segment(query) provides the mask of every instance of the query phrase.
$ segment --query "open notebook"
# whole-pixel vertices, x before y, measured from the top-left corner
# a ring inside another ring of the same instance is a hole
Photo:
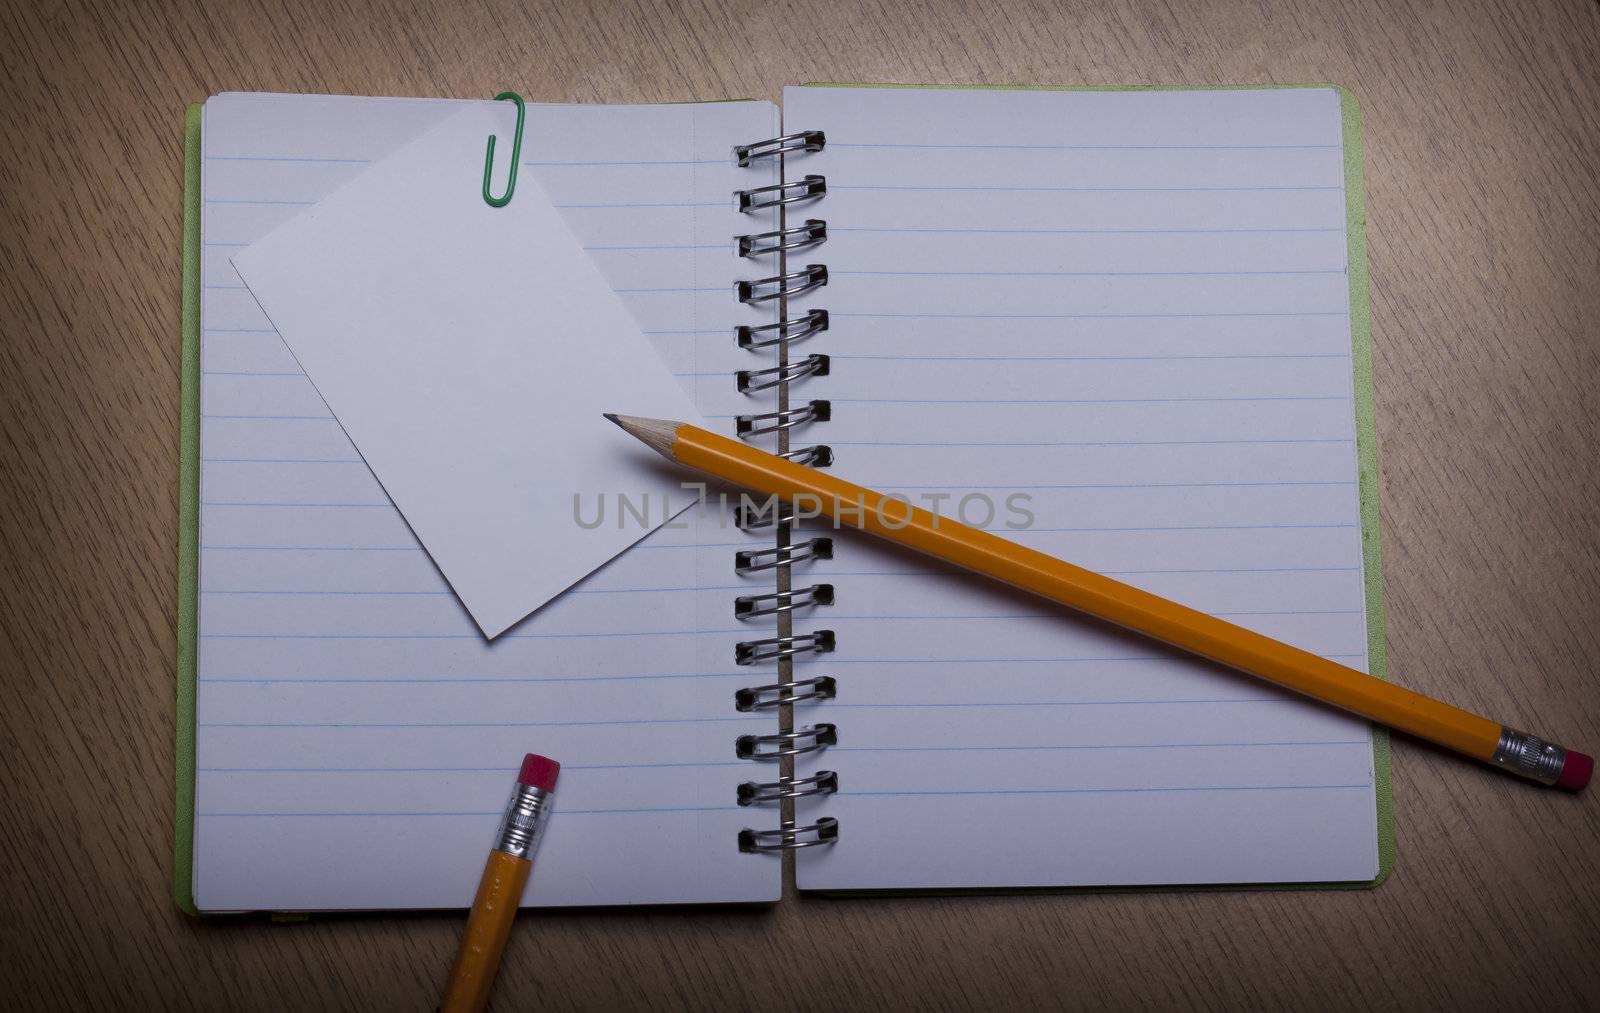
[[[191,910],[465,907],[518,757],[531,748],[563,761],[559,801],[525,903],[548,905],[774,901],[781,893],[780,862],[744,845],[819,843],[794,858],[804,890],[922,889],[1375,881],[1389,861],[1386,744],[1365,724],[847,533],[727,521],[715,504],[655,533],[494,642],[484,641],[242,285],[228,258],[461,105],[447,101],[225,94],[191,113],[186,264],[184,554],[180,651],[178,900]],[[709,422],[729,432],[788,422],[783,450],[844,475],[983,522],[1023,541],[1357,667],[1382,668],[1359,152],[1353,100],[1332,88],[1086,91],[807,87],[787,90],[784,111],[760,102],[618,107],[530,106],[523,158]],[[779,780],[768,752],[798,752],[796,826],[779,835],[776,806],[740,806],[740,786]],[[789,736],[769,709],[738,710],[736,689],[800,679]],[[794,612],[735,619],[732,598],[774,592],[776,578]],[[786,300],[740,302],[736,283],[787,273]],[[730,158],[731,149],[803,130],[786,157]],[[782,364],[773,386],[741,393],[733,374]],[[786,235],[736,246],[732,240],[783,228]]]

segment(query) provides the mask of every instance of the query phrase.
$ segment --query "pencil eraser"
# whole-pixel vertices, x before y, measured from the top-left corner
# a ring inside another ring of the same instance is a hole
[[[529,753],[524,756],[518,778],[519,783],[546,791],[552,791],[558,778],[560,767],[558,762],[541,755]]]
[[[1563,768],[1556,783],[1556,787],[1573,792],[1579,791],[1588,785],[1592,775],[1594,766],[1594,759],[1587,754],[1569,750],[1566,754]]]

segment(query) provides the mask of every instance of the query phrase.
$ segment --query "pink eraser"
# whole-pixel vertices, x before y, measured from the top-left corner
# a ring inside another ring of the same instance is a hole
[[[1563,768],[1556,783],[1556,787],[1573,792],[1579,791],[1588,785],[1592,775],[1594,766],[1594,759],[1587,754],[1569,750],[1566,754]]]
[[[529,753],[525,755],[518,777],[519,783],[547,791],[552,791],[558,778],[560,767],[558,762],[538,754]]]

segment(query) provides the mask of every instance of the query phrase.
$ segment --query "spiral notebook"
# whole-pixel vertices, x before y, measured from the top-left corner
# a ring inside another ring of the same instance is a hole
[[[793,851],[798,886],[820,891],[1377,882],[1390,864],[1386,739],[1363,723],[845,532],[744,511],[729,523],[715,501],[658,530],[495,641],[484,640],[233,270],[230,257],[464,104],[442,100],[222,94],[191,110],[187,148],[177,898],[190,911],[465,907],[520,753],[534,748],[563,760],[562,790],[525,904],[767,903],[781,896],[781,854]],[[1359,140],[1353,100],[1335,88],[1053,90],[803,86],[769,102],[642,106],[529,106],[522,171],[534,175],[710,425],[942,510],[1362,669],[1383,670]]]

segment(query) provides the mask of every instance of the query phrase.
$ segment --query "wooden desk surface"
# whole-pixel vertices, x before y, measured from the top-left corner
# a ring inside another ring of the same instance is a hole
[[[523,5],[503,2],[225,3],[5,0],[1,172],[0,543],[3,786],[0,790],[0,991],[26,1005],[432,1008],[462,925],[453,916],[330,917],[299,925],[189,921],[168,901],[172,800],[181,153],[184,106],[223,89],[483,97],[509,86],[538,101],[623,102],[778,97],[782,85],[810,80],[981,83],[1208,83],[1340,81],[1364,103],[1386,578],[1392,669],[1407,684],[1594,752],[1600,742],[1600,10],[1592,0],[1361,4],[1348,0],[1213,3],[717,2]],[[1225,892],[832,900],[790,895],[773,910],[602,911],[526,916],[512,940],[498,1006],[813,1008],[875,1004],[1270,1007],[1339,1005],[1570,1008],[1600,1004],[1600,793],[1576,798],[1536,789],[1404,740],[1393,751],[1398,865],[1377,892]]]

